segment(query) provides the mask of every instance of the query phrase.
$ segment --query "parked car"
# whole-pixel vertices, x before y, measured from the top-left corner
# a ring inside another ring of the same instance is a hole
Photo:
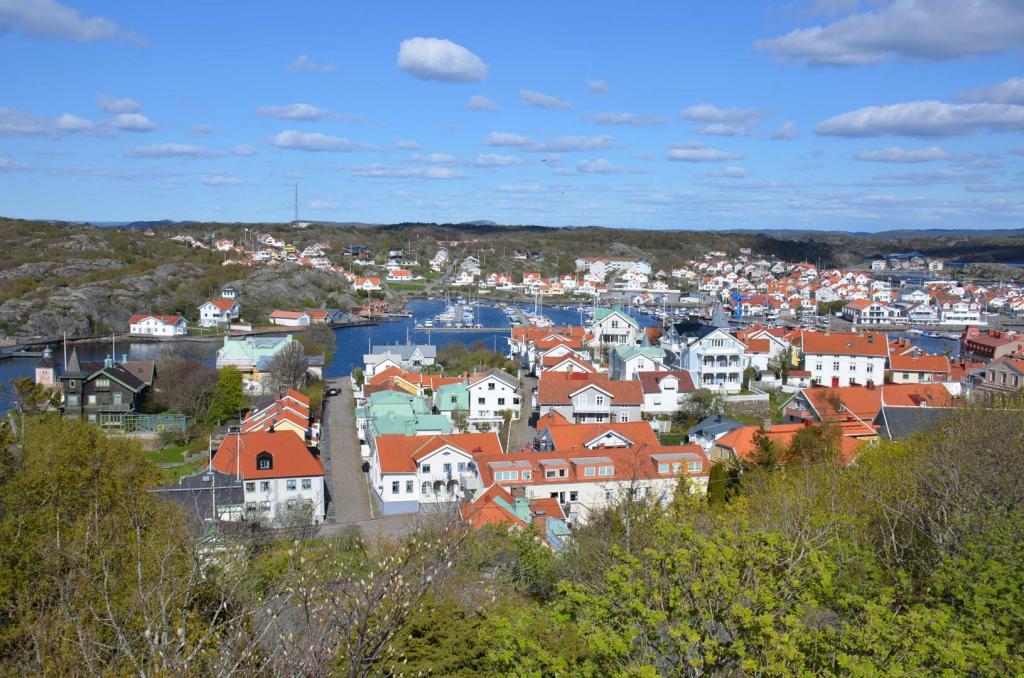
[[[339,395],[340,391],[338,388],[331,387],[333,388],[327,388],[324,393],[324,397],[329,397]]]

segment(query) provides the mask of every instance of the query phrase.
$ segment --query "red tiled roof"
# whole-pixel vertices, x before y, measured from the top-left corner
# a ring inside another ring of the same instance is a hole
[[[296,320],[302,318],[300,317],[309,315],[303,311],[297,311],[276,309],[268,316],[272,319],[278,318],[281,319],[292,319]]]
[[[227,435],[221,443],[212,461],[213,469],[234,476],[239,465],[243,480],[321,476],[325,473],[319,459],[311,453],[302,440],[291,433],[259,431],[255,432]],[[256,457],[262,452],[269,452],[272,456],[272,468],[268,470],[256,469]],[[236,456],[241,461],[236,467]]]
[[[835,424],[840,427],[842,435],[840,456],[837,462],[844,466],[849,464],[856,455],[858,448],[868,440],[877,436],[877,432],[873,427],[855,421]],[[715,445],[730,450],[740,459],[749,463],[753,463],[755,450],[754,435],[761,428],[757,426],[745,426],[728,433],[717,440]],[[808,425],[801,423],[794,424],[773,424],[764,434],[771,440],[782,446],[788,446],[796,433]]]
[[[747,351],[749,353],[767,353],[771,352],[771,343],[769,339],[765,338],[754,338],[746,341]]]
[[[884,357],[888,355],[888,344],[886,335],[882,333],[867,332],[863,333],[830,333],[804,332],[802,337],[804,354],[821,355],[850,355]]]
[[[227,299],[218,298],[209,300],[205,303],[211,304],[221,310],[229,310],[233,308],[236,301]]]
[[[383,473],[415,473],[418,460],[446,445],[450,445],[474,457],[479,454],[503,454],[497,432],[422,436],[408,436],[400,434],[388,434],[375,437],[375,445],[380,468]]]
[[[642,390],[639,381],[610,380],[606,374],[593,374],[582,372],[548,372],[541,373],[538,388],[538,404],[571,404],[571,394],[591,385],[610,393],[616,405],[627,404],[643,404]]]
[[[603,423],[592,423],[565,425],[556,425],[548,429],[556,451],[564,453],[586,451],[595,452],[599,450],[614,449],[601,447],[590,450],[585,445],[610,432],[619,435],[628,440],[635,446],[644,445],[658,445],[659,441],[650,424],[644,421],[637,422]],[[537,430],[542,430],[539,425]]]
[[[910,372],[950,373],[950,362],[946,356],[913,353],[902,355],[890,354],[890,367],[893,371]]]
[[[460,510],[463,520],[473,527],[478,528],[488,525],[505,525],[527,527],[527,522],[511,510],[494,500],[501,499],[508,507],[513,508],[516,501],[509,492],[499,485],[493,484],[471,502],[460,506]],[[564,513],[556,498],[545,497],[532,499],[528,502],[531,520],[541,531],[542,535],[545,531],[547,518],[565,519]]]

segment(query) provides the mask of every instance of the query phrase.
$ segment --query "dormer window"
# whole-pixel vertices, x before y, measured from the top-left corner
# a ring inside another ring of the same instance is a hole
[[[272,455],[266,452],[262,452],[257,455],[256,462],[257,470],[272,470]]]

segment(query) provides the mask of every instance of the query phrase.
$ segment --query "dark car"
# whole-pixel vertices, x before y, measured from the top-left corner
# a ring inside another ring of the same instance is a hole
[[[325,390],[324,394],[326,397],[335,396],[339,394],[340,392],[341,391],[337,388],[329,388]]]

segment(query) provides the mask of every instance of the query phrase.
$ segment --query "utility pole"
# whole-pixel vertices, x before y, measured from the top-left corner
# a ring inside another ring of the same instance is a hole
[[[294,186],[294,223],[297,223],[299,219],[299,200],[298,183],[296,182]]]

